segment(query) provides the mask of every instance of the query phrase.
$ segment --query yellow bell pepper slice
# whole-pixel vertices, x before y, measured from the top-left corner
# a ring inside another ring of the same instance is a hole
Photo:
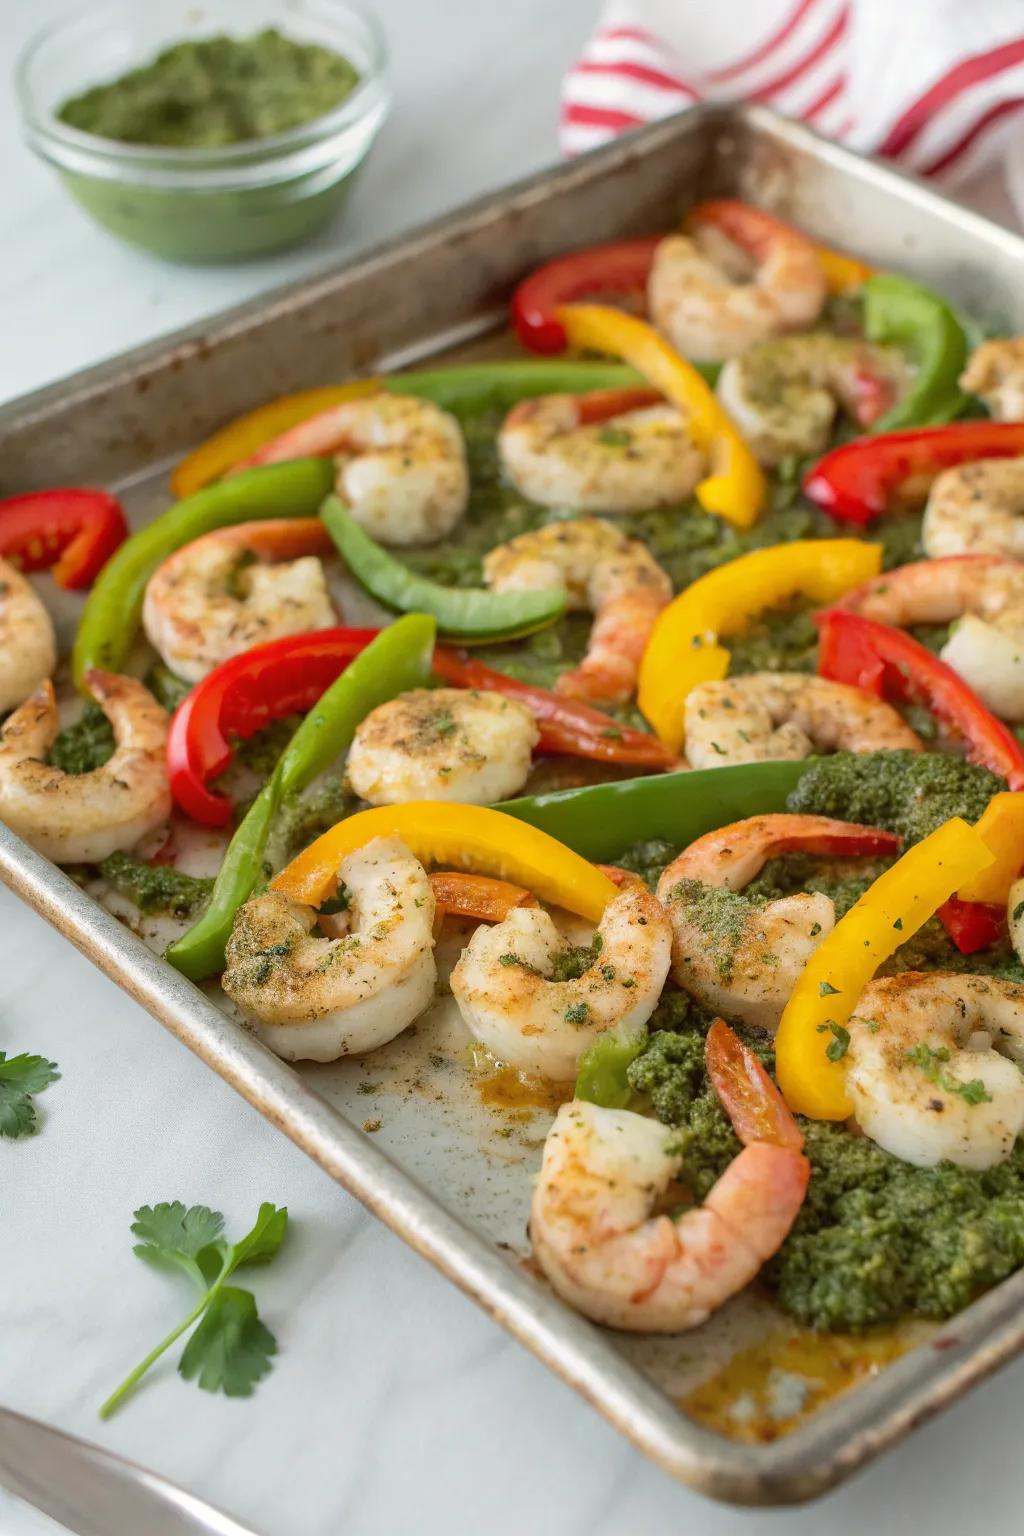
[[[876,269],[868,263],[816,243],[815,250],[824,273],[827,290],[832,295],[839,295],[860,287],[875,273]]]
[[[598,922],[608,901],[616,894],[616,886],[604,873],[548,834],[500,811],[478,806],[425,800],[369,809],[342,820],[297,856],[272,882],[271,888],[303,903],[316,906],[335,890],[340,861],[376,836],[398,836],[422,862],[495,877],[527,889],[542,900]]]
[[[797,541],[751,552],[716,569],[691,584],[663,610],[655,624],[640,664],[637,695],[639,708],[662,742],[678,753],[683,743],[685,702],[689,693],[701,683],[720,680],[729,673],[729,651],[718,642],[721,637],[739,633],[763,611],[799,595],[813,602],[828,603],[880,573],[882,546],[851,539]]]
[[[177,499],[183,499],[223,476],[230,469],[282,432],[335,405],[375,393],[381,388],[381,381],[375,377],[313,388],[279,397],[233,420],[188,455],[175,467],[171,477],[171,490]]]
[[[604,352],[628,362],[688,416],[693,438],[709,457],[711,473],[696,486],[696,496],[704,509],[743,529],[753,525],[765,500],[765,481],[760,466],[704,378],[647,323],[610,306],[575,304],[557,307],[556,314],[573,348]]]
[[[853,1112],[845,1086],[844,1026],[854,1012],[863,989],[872,980],[879,966],[916,932],[965,881],[991,866],[994,857],[977,830],[956,816],[913,847],[875,881],[828,935],[807,963],[784,1010],[775,1039],[777,1080],[790,1109],[815,1119],[842,1120]]]
[[[1004,792],[993,797],[974,828],[992,852],[994,860],[990,867],[968,881],[956,892],[961,900],[997,904],[1006,903],[1011,886],[1024,869],[1024,792]]]

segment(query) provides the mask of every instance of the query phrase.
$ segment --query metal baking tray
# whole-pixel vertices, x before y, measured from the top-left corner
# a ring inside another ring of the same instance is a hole
[[[758,108],[699,107],[490,196],[339,268],[116,359],[0,409],[0,493],[63,482],[101,482],[117,488],[137,525],[167,504],[166,471],[175,458],[226,420],[279,393],[437,357],[491,355],[510,346],[503,333],[508,293],[525,270],[569,248],[670,227],[690,202],[711,195],[740,195],[781,213],[820,238],[931,282],[980,319],[1024,331],[1024,242],[923,187]],[[716,1433],[681,1411],[680,1390],[767,1327],[764,1302],[732,1303],[703,1329],[675,1340],[633,1339],[599,1330],[566,1308],[534,1275],[524,1239],[529,1183],[547,1125],[544,1105],[487,1105],[476,1091],[445,1008],[369,1059],[293,1069],[270,1054],[207,993],[191,984],[66,875],[0,826],[0,878],[330,1174],[493,1316],[667,1472],[709,1496],[749,1505],[796,1503],[832,1487],[1017,1353],[1024,1344],[1024,1272],[1010,1279],[864,1383],[770,1444],[744,1444]]]

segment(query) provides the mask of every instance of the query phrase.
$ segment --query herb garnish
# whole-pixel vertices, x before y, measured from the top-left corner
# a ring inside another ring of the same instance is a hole
[[[0,1136],[18,1138],[33,1134],[37,1127],[37,1116],[32,1096],[42,1091],[60,1076],[57,1065],[41,1056],[24,1053],[8,1058],[5,1052],[0,1049]]]

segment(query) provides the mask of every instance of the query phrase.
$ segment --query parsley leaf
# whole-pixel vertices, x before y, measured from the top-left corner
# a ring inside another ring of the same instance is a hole
[[[226,1285],[229,1278],[240,1266],[270,1262],[277,1255],[287,1231],[288,1210],[263,1203],[252,1229],[233,1245],[223,1235],[224,1219],[221,1213],[204,1206],[185,1207],[181,1201],[137,1209],[131,1230],[141,1241],[132,1250],[155,1269],[184,1271],[194,1283],[200,1297],[186,1318],[142,1360],[100,1408],[100,1416],[107,1419],[158,1358],[198,1321],[178,1366],[184,1379],[196,1379],[201,1389],[246,1397],[271,1368],[270,1358],[276,1351],[276,1340],[258,1318],[255,1299],[249,1291]]]
[[[38,1055],[22,1054],[10,1058],[0,1049],[0,1136],[16,1138],[33,1134],[37,1127],[37,1115],[31,1096],[42,1091],[60,1076],[57,1065]]]
[[[231,1286],[223,1288],[210,1304],[186,1346],[179,1365],[179,1372],[186,1380],[195,1380],[201,1389],[212,1392],[222,1391],[229,1397],[250,1396],[256,1384],[271,1370],[271,1359],[277,1348],[274,1336],[259,1319],[255,1299],[250,1291]]]

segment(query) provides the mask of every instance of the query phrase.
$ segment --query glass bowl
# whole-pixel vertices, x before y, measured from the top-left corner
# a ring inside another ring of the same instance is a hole
[[[74,198],[98,224],[121,239],[168,259],[185,262],[221,262],[256,256],[299,244],[335,216],[388,111],[386,44],[377,22],[343,0],[190,0],[115,0],[69,13],[38,33],[27,45],[17,65],[15,81],[24,135],[31,148],[55,169]],[[245,37],[272,25],[299,41],[318,43],[346,56],[359,71],[360,83],[336,110],[283,133],[226,147],[185,149],[124,143],[83,132],[60,121],[55,114],[68,98],[127,73],[174,43],[222,33]]]

